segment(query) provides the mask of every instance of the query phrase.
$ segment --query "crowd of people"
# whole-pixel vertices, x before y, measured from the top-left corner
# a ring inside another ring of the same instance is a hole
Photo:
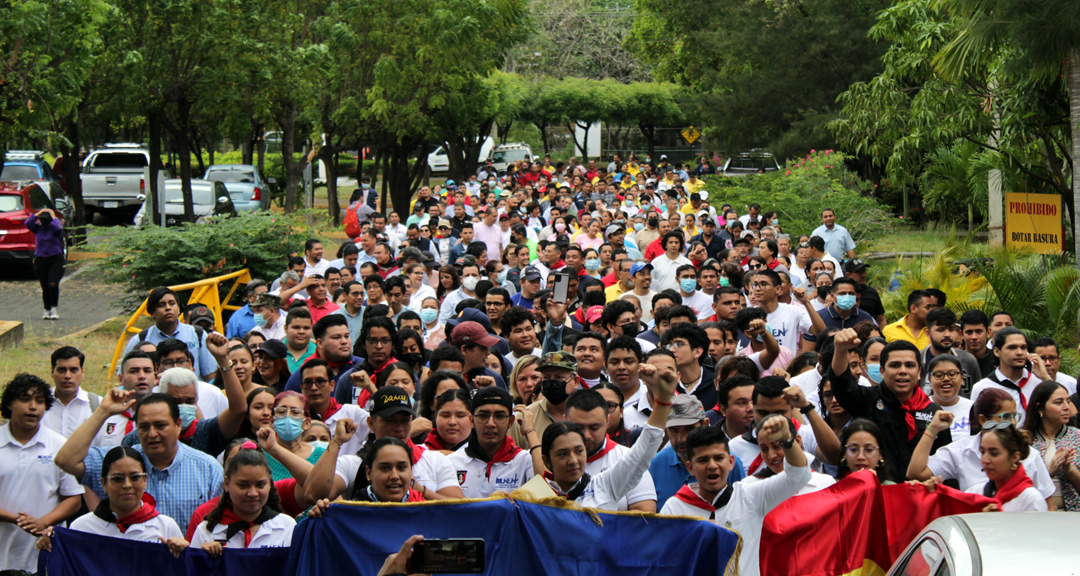
[[[539,475],[554,494],[590,508],[698,516],[735,530],[743,537],[740,571],[757,575],[761,525],[767,513],[789,497],[827,488],[852,473],[870,469],[883,482],[942,483],[993,498],[999,511],[1080,510],[1076,380],[1060,372],[1061,350],[1051,338],[1028,339],[1005,313],[953,312],[939,289],[913,291],[904,317],[888,318],[852,236],[826,206],[818,229],[786,231],[779,213],[709,199],[703,182],[669,163],[616,159],[610,165],[529,163],[502,178],[487,168],[465,183],[421,188],[410,216],[366,214],[358,237],[342,243],[330,261],[318,239],[307,240],[302,254],[283,255],[281,276],[247,283],[247,303],[220,327],[205,306],[182,307],[182,297],[164,286],[150,291],[146,304],[155,324],[131,338],[108,391],[100,397],[83,389],[84,355],[68,345],[54,351],[48,378],[20,373],[3,390],[0,471],[0,570],[34,572],[38,549],[49,549],[52,526],[157,543],[180,555],[190,545],[218,555],[225,548],[288,546],[297,519],[320,515],[335,498],[389,503],[481,497],[516,490]]]

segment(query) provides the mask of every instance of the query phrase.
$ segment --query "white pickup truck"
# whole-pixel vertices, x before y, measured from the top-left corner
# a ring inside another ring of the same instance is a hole
[[[93,151],[86,157],[82,165],[81,179],[84,202],[87,209],[91,211],[110,213],[129,212],[133,215],[142,205],[141,196],[147,194],[146,171],[149,164],[149,152],[144,148],[135,144],[107,144],[104,148]]]

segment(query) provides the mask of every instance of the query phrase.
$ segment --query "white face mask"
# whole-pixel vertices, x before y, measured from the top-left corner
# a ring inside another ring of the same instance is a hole
[[[463,278],[462,283],[463,287],[470,291],[474,291],[479,281],[478,277],[471,276]]]

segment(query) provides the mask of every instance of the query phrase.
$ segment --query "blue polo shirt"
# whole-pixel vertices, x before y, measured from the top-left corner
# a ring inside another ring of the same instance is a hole
[[[217,368],[217,362],[207,348],[205,344],[206,332],[203,332],[201,341],[197,336],[196,328],[188,324],[178,323],[175,331],[171,334],[165,334],[155,324],[147,330],[145,341],[155,345],[170,337],[180,340],[186,344],[194,359],[193,364],[193,370],[197,376],[202,377],[213,373]],[[133,349],[140,340],[137,334],[129,340],[124,352],[125,355]],[[116,366],[119,374],[120,366]]]
[[[657,498],[657,510],[662,509],[666,501],[673,496],[687,483],[696,481],[686,468],[678,459],[670,443],[653,458],[649,470],[655,486]],[[728,477],[728,484],[734,484],[745,477],[743,465],[739,457],[734,455],[735,465]]]
[[[228,322],[226,333],[226,338],[241,338],[257,326],[254,321],[254,315],[251,310],[249,304],[245,305],[232,314]]]

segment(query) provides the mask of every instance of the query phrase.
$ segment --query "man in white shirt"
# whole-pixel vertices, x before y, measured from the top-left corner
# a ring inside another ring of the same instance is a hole
[[[457,289],[447,294],[440,307],[439,322],[444,324],[450,319],[457,316],[455,309],[458,303],[467,298],[477,298],[475,289],[480,279],[480,267],[475,263],[466,263],[461,270],[461,286]]]
[[[813,231],[812,236],[821,237],[825,242],[825,251],[836,260],[842,260],[855,257],[855,243],[850,234],[843,226],[836,224],[836,214],[831,208],[825,208],[821,214],[822,225]]]
[[[330,266],[330,262],[323,258],[323,248],[322,243],[315,239],[308,239],[305,243],[304,255],[305,265],[305,269],[302,276],[306,278],[311,275],[316,274],[323,275],[326,269]]]
[[[768,420],[758,424],[757,440],[763,465],[756,473],[745,478],[742,482],[751,483],[759,482],[777,475],[783,473],[785,466],[785,451],[780,443],[761,437],[760,432],[761,425]],[[828,487],[836,483],[832,476],[811,471],[811,478],[796,495],[808,494]],[[793,420],[786,419],[799,448],[802,448],[802,438],[797,432]],[[808,462],[813,460],[814,456],[810,454],[804,454]]]
[[[54,463],[54,456],[65,442],[65,437],[41,425],[42,417],[54,402],[48,385],[36,375],[20,374],[7,384],[0,398],[0,416],[9,421],[0,430],[0,509],[6,517],[0,524],[0,572],[37,572],[37,537],[30,532],[38,532],[67,520],[79,510],[83,488],[73,476],[60,470]]]
[[[672,231],[663,235],[661,243],[666,252],[654,258],[651,262],[653,269],[653,283],[657,290],[678,289],[677,270],[686,265],[692,264],[682,253],[685,247],[685,243],[682,233],[677,231]]]
[[[586,455],[586,473],[593,477],[611,468],[620,460],[629,454],[630,449],[615,442],[607,436],[606,425],[608,412],[607,403],[603,396],[595,390],[579,389],[571,394],[566,402],[566,416],[568,421],[579,425],[585,437]],[[650,474],[645,472],[638,484],[616,505],[619,511],[631,510],[656,513],[656,491]]]
[[[51,356],[51,376],[54,384],[53,393],[56,400],[50,409],[46,411],[41,424],[66,438],[87,419],[100,402],[100,397],[81,388],[81,383],[85,374],[83,367],[85,356],[76,347],[64,346],[54,351]]]
[[[759,482],[728,484],[728,474],[736,464],[723,431],[716,427],[706,426],[695,429],[687,436],[686,450],[691,472],[697,481],[681,488],[674,497],[667,500],[661,512],[666,515],[687,515],[713,520],[718,524],[739,533],[743,540],[739,563],[739,573],[745,576],[754,576],[760,573],[758,563],[761,528],[766,514],[787,499],[797,494],[811,478],[811,473],[804,453],[782,417],[772,416],[762,427],[759,436],[770,442],[778,442],[785,451],[785,471]]]
[[[806,306],[807,297],[805,289],[801,287],[791,289],[796,299],[804,305],[802,308],[779,302],[778,298],[781,282],[779,274],[771,270],[761,270],[753,277],[751,288],[757,306],[761,308],[768,314],[767,321],[773,335],[780,344],[795,353],[813,351],[815,335],[824,330],[824,323],[813,306]],[[802,341],[800,346],[800,336]]]
[[[1045,369],[1045,365],[1039,357],[1029,352],[1026,336],[1016,327],[1007,327],[996,331],[993,341],[994,347],[993,352],[998,359],[998,368],[991,374],[985,377],[974,386],[971,392],[971,399],[976,402],[980,393],[987,388],[997,388],[1003,390],[1011,396],[1015,402],[1020,422],[1024,422],[1028,402],[1035,388],[1044,380],[1049,379]],[[1025,366],[1031,361],[1031,371]]]
[[[639,341],[629,336],[616,336],[609,341],[605,350],[606,368],[611,382],[621,390],[624,398],[623,411],[623,422],[625,427],[631,431],[644,425],[652,413],[652,409],[648,401],[646,388],[639,379],[639,367],[644,358]]]
[[[504,232],[497,223],[497,213],[493,206],[482,213],[482,222],[473,224],[475,241],[484,242],[487,248],[488,259],[501,259],[502,249],[505,245],[504,240]]]
[[[712,296],[698,290],[697,270],[691,263],[679,267],[676,271],[678,282],[678,290],[682,298],[682,304],[691,308],[697,315],[697,321],[704,321],[714,315]]]
[[[1035,354],[1039,356],[1044,363],[1049,379],[1053,380],[1063,385],[1067,390],[1070,396],[1077,393],[1077,379],[1060,371],[1061,357],[1058,344],[1054,339],[1047,337],[1043,337],[1035,340],[1033,344]]]
[[[386,233],[392,238],[396,237],[398,245],[407,238],[407,227],[401,223],[400,215],[396,212],[391,212],[388,217],[389,220],[386,226]]]
[[[513,419],[513,400],[508,392],[495,386],[478,389],[471,403],[474,425],[472,433],[464,446],[447,457],[456,471],[456,477],[466,498],[486,498],[496,491],[512,492],[526,483],[535,475],[533,460],[529,451],[516,446],[507,433]],[[540,439],[535,430],[527,430],[526,439],[530,437],[539,444]]]

